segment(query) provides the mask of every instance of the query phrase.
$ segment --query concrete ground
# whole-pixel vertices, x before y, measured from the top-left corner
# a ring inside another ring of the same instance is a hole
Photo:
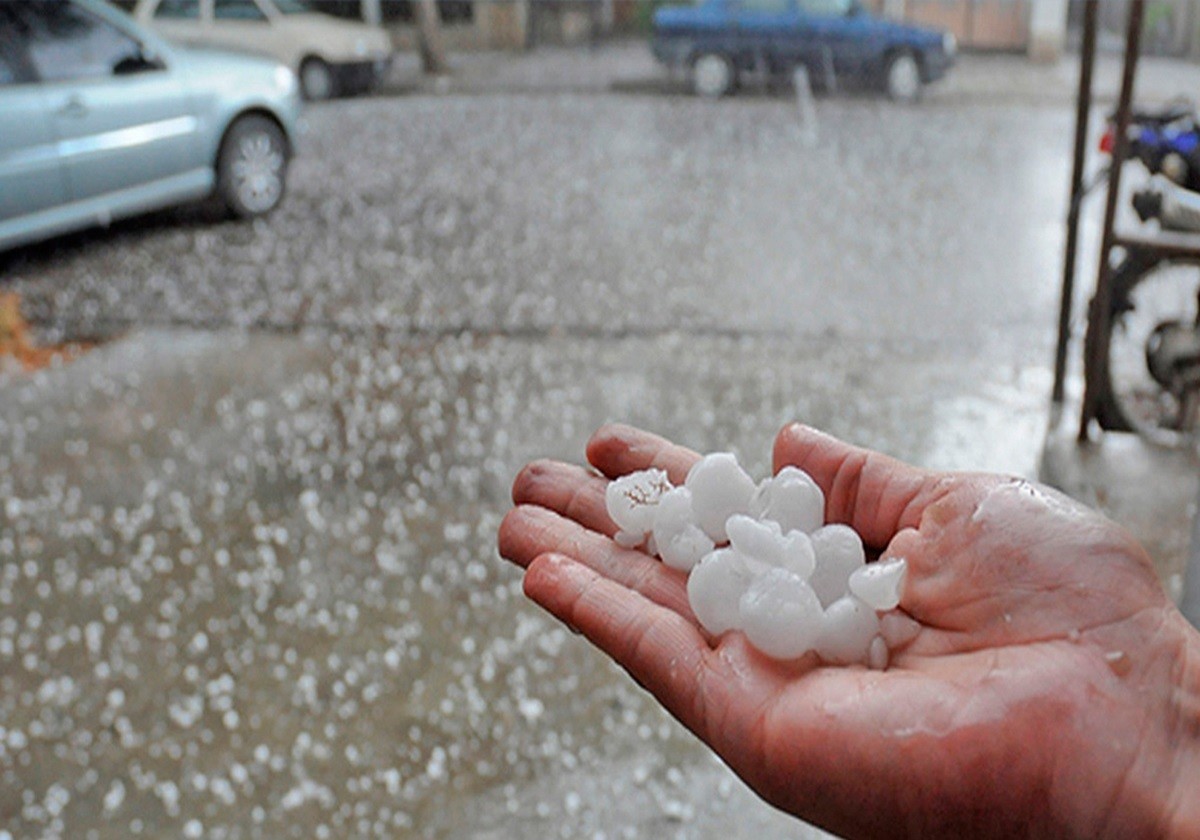
[[[1053,412],[1039,469],[1040,478],[1104,513],[1129,528],[1147,549],[1168,592],[1193,623],[1200,628],[1200,601],[1184,595],[1200,581],[1200,544],[1194,535],[1191,523],[1197,517],[1196,502],[1200,481],[1200,453],[1191,450],[1179,451],[1153,446],[1134,433],[1096,433],[1093,441],[1079,443],[1079,401],[1072,401],[1060,412]]]
[[[537,455],[579,460],[589,431],[608,418],[641,424],[702,450],[732,448],[763,474],[776,428],[794,417],[927,467],[1035,474],[1046,427],[1070,143],[1071,107],[1028,86],[1001,96],[938,98],[904,109],[864,96],[820,99],[815,142],[786,94],[710,103],[664,92],[481,92],[339,101],[311,109],[287,204],[271,218],[237,226],[198,209],[167,213],[0,256],[2,288],[20,292],[43,337],[110,339],[74,365],[0,380],[0,823],[13,836],[797,837],[809,831],[765,806],[607,660],[523,601],[518,574],[495,558],[494,537],[516,469]]]

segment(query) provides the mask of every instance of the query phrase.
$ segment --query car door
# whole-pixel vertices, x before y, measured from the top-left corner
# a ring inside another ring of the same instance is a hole
[[[70,198],[78,202],[148,186],[194,170],[205,165],[199,160],[198,123],[182,83],[160,60],[148,60],[143,46],[127,31],[89,9],[69,2],[22,4],[22,13],[29,26],[28,44],[30,57],[43,85],[65,171]]]
[[[794,0],[734,0],[733,15],[740,45],[746,52],[745,58],[751,65],[764,69],[780,70],[788,65],[788,59],[795,51],[796,28],[798,19]]]
[[[6,232],[16,232],[16,220],[62,205],[66,200],[65,178],[58,154],[57,141],[48,111],[44,92],[36,80],[33,67],[29,60],[14,11],[6,4],[0,4],[0,243],[6,239]]]
[[[798,0],[801,22],[808,48],[810,72],[833,72],[842,77],[860,75],[872,52],[870,41],[870,18],[851,0]]]

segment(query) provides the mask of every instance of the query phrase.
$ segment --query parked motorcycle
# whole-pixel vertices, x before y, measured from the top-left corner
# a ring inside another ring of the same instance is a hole
[[[1097,414],[1102,428],[1135,431],[1149,440],[1168,446],[1191,445],[1200,437],[1200,257],[1164,257],[1160,252],[1129,245],[1112,275],[1111,334],[1105,363],[1103,388]],[[1176,103],[1157,111],[1138,111],[1132,115],[1129,133],[1129,158],[1138,160],[1152,175],[1147,185],[1133,194],[1132,203],[1142,221],[1156,220],[1163,232],[1200,233],[1200,123],[1192,106]],[[1101,140],[1101,151],[1111,152],[1114,140],[1111,125]]]

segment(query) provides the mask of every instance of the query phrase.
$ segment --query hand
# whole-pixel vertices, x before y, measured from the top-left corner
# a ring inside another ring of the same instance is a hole
[[[1200,638],[1166,598],[1141,547],[1117,525],[1047,488],[995,475],[928,473],[797,425],[784,428],[774,445],[775,470],[791,463],[809,472],[827,494],[826,520],[850,524],[884,557],[906,557],[909,571],[901,604],[923,627],[912,643],[894,653],[887,671],[822,666],[812,655],[793,663],[776,662],[755,651],[738,631],[709,639],[688,608],[684,575],[641,552],[618,548],[604,502],[606,478],[579,467],[544,460],[527,466],[515,480],[514,503],[499,532],[500,554],[525,568],[525,594],[608,653],[769,803],[846,836],[1056,835],[1138,837],[1200,831]],[[588,460],[608,479],[655,465],[680,484],[697,454],[629,427],[605,427],[588,442]]]

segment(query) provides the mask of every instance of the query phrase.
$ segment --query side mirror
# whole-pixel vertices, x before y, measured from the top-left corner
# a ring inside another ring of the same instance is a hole
[[[142,72],[165,69],[165,64],[162,59],[147,50],[143,45],[139,45],[138,52],[121,57],[113,67],[113,74],[118,76],[135,74]]]

